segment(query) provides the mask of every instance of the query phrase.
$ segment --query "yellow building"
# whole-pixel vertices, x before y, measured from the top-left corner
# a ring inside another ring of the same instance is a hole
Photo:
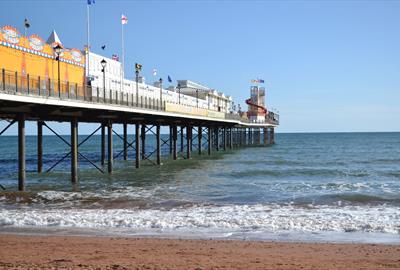
[[[19,78],[19,87],[26,87],[29,79],[29,87],[32,89],[39,88],[43,90],[50,89],[57,92],[58,79],[61,83],[61,93],[65,93],[68,91],[75,92],[75,88],[81,91],[85,80],[85,58],[81,50],[75,49],[68,49],[63,46],[54,31],[47,42],[37,35],[33,34],[28,37],[21,35],[16,28],[9,26],[5,26],[0,29],[0,68],[2,72],[15,75]],[[64,47],[60,56],[60,62],[56,61],[56,57],[53,47],[58,44]],[[60,79],[58,76],[58,64],[60,64]]]

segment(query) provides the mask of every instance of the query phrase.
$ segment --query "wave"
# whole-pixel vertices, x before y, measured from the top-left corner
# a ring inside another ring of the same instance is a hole
[[[231,172],[230,175],[232,177],[238,177],[242,178],[258,176],[270,176],[281,177],[300,176],[313,177],[317,176],[326,177],[365,177],[370,176],[370,173],[365,171],[345,171],[337,169],[317,169],[308,168],[304,169],[295,169],[275,170],[271,169],[255,170],[244,170],[236,172]]]
[[[4,209],[0,210],[0,226],[9,226],[20,227],[29,226],[40,227],[44,226],[55,227],[98,228],[127,228],[133,230],[151,231],[174,230],[188,230],[193,231],[206,229],[210,231],[238,232],[259,230],[267,232],[280,232],[284,231],[307,232],[372,232],[377,233],[400,234],[400,207],[371,207],[351,206],[347,207],[317,206],[300,207],[292,205],[271,205],[227,205],[223,206],[201,205],[186,207],[177,207],[167,211],[162,209],[37,209],[16,209],[10,210]]]

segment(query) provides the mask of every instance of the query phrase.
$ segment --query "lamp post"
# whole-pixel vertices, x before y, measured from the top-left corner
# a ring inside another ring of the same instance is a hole
[[[135,67],[136,83],[136,100],[138,105],[139,93],[138,83],[139,77],[139,72],[141,71],[142,67],[142,65],[138,63],[135,63]]]
[[[196,89],[196,105],[198,109],[198,89]]]
[[[101,63],[103,76],[103,102],[105,102],[105,97],[106,99],[105,95],[106,91],[105,76],[105,71],[106,65],[107,63],[105,59],[102,59]]]
[[[179,96],[178,100],[179,104],[181,103],[180,100],[180,87],[181,89],[179,82],[177,86],[178,88],[178,98]]]
[[[61,90],[60,77],[60,56],[62,51],[62,47],[58,44],[54,47],[54,50],[56,55],[56,59],[58,63],[58,92],[60,98],[61,96],[61,92],[60,94]]]
[[[25,31],[24,32],[25,37],[27,37],[27,31],[30,26],[30,24],[27,18],[25,18],[24,23],[24,27]]]
[[[160,94],[160,107],[162,107],[162,85],[163,81],[161,77],[159,80]]]

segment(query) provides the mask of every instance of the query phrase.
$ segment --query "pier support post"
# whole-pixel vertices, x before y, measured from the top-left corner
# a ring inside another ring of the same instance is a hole
[[[274,144],[275,143],[274,140],[274,129],[272,126],[270,129],[270,144]]]
[[[239,147],[243,146],[242,145],[243,139],[243,128],[239,128],[238,131],[237,137],[238,135],[237,142]]]
[[[261,128],[259,128],[258,127],[257,132],[258,145],[261,145]]]
[[[241,132],[242,136],[242,139],[241,143],[242,145],[247,146],[247,137],[246,128],[242,128]]]
[[[227,141],[227,134],[226,129],[228,128],[224,127],[223,127],[222,131],[223,137],[223,150],[226,151]]]
[[[173,152],[173,127],[171,126],[169,126],[169,154],[171,155]]]
[[[215,135],[216,147],[216,151],[219,151],[219,129],[217,126],[215,129]]]
[[[144,124],[142,124],[141,129],[141,150],[142,154],[141,157],[143,161],[145,158],[145,147],[146,131],[146,125]]]
[[[73,183],[77,183],[78,179],[78,130],[78,125],[77,120],[75,117],[71,122],[71,182]]]
[[[231,151],[233,147],[232,136],[232,128],[229,128],[229,148]]]
[[[208,152],[208,155],[211,155],[212,147],[212,132],[213,132],[211,127],[208,127],[208,147],[207,145],[208,149],[207,148]]]
[[[37,172],[40,173],[42,172],[43,166],[43,123],[42,121],[38,121],[37,124]]]
[[[186,144],[187,152],[187,159],[190,159],[191,155],[191,126],[188,125],[186,128],[186,132],[187,146]]]
[[[135,166],[136,168],[140,168],[140,125],[141,124],[137,123],[135,125],[135,159]]]
[[[263,128],[263,144],[266,145],[268,144],[268,128]]]
[[[123,156],[124,160],[127,160],[128,154],[128,150],[127,133],[127,123],[123,123]]]
[[[106,145],[105,138],[105,125],[103,122],[101,125],[101,165],[104,166],[105,162],[105,143]]]
[[[18,175],[18,189],[19,191],[23,191],[25,190],[26,170],[25,147],[25,115],[21,113],[18,117],[18,170],[19,168]]]
[[[157,125],[156,128],[156,139],[157,155],[157,165],[161,165],[161,151],[160,134],[160,125]]]
[[[201,155],[202,153],[202,128],[200,125],[198,128],[198,154]]]
[[[251,145],[252,141],[251,143],[251,128],[248,128],[248,141],[247,145]]]
[[[113,169],[113,135],[112,122],[110,121],[107,126],[108,132],[108,173],[112,173]]]
[[[173,133],[173,159],[176,160],[177,160],[177,136],[178,138],[177,131],[177,127],[175,124],[172,129]]]
[[[183,153],[184,143],[184,128],[182,125],[180,128],[180,152]]]

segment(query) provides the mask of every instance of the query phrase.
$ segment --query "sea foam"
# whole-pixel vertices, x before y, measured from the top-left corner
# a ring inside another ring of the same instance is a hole
[[[179,207],[167,210],[159,209],[37,209],[6,209],[0,210],[0,226],[8,226],[19,227],[30,226],[41,227],[46,226],[86,228],[130,228],[134,230],[150,231],[155,230],[188,230],[193,231],[205,229],[210,231],[235,232],[254,230],[270,232],[295,231],[300,232],[363,232],[384,233],[400,235],[400,208],[396,207],[374,206],[347,206],[343,207],[323,206],[315,206],[301,207],[290,205],[273,205],[239,205]]]

